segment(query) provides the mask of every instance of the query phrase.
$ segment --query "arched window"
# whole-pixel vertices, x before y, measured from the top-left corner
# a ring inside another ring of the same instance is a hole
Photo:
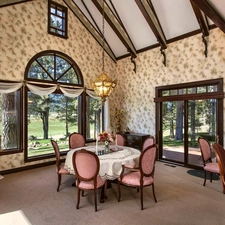
[[[25,161],[49,157],[49,155],[51,158],[54,152],[50,142],[51,139],[58,141],[61,152],[66,152],[68,149],[68,137],[71,132],[80,132],[85,138],[87,142],[95,139],[95,134],[102,126],[102,106],[100,100],[86,94],[83,82],[82,74],[78,66],[69,56],[57,51],[44,51],[34,56],[29,62],[25,71],[25,79],[27,83],[26,87],[25,96]]]

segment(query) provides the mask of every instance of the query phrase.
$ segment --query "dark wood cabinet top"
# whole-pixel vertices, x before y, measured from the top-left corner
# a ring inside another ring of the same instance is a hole
[[[137,133],[128,133],[130,134],[126,133],[121,133],[121,135],[129,136],[127,135],[132,136],[149,136],[149,134]]]

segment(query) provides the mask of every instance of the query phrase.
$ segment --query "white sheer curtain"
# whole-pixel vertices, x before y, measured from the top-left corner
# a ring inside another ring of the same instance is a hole
[[[111,128],[110,123],[110,111],[109,100],[107,99],[104,105],[104,130],[110,132]]]
[[[32,84],[28,84],[27,82],[27,86],[31,92],[37,95],[43,96],[44,95],[48,95],[52,93],[56,90],[57,86],[58,85],[54,85],[51,87],[40,87]]]
[[[82,93],[84,90],[83,86],[82,88],[77,88],[71,89],[63,87],[60,87],[60,89],[63,93],[64,94],[68,97],[77,97],[82,94]]]
[[[86,93],[91,97],[95,99],[99,99],[100,101],[100,97],[98,97],[94,91],[90,90],[86,90]]]
[[[23,83],[22,82],[18,83],[10,83],[0,82],[0,93],[9,93],[14,92],[18,90],[22,87]]]

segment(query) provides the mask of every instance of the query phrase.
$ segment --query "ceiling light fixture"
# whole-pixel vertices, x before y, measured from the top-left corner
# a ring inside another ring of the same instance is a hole
[[[115,79],[114,81],[109,78],[106,74],[104,70],[104,51],[105,39],[104,34],[105,30],[104,23],[104,8],[105,0],[103,0],[103,4],[102,9],[103,10],[102,15],[102,71],[101,75],[97,77],[94,81],[91,81],[91,85],[95,92],[97,96],[101,97],[102,105],[105,102],[107,97],[109,97],[115,87],[116,87],[117,82]]]

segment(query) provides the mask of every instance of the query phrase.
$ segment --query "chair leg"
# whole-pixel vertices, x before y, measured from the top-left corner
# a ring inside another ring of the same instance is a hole
[[[107,182],[105,182],[104,189],[104,199],[107,199]]]
[[[140,194],[141,206],[141,210],[143,210],[143,187],[138,188],[140,189]]]
[[[94,194],[95,208],[95,212],[97,212],[97,189],[94,189]]]
[[[77,203],[76,208],[79,209],[80,197],[80,190],[81,189],[77,188]]]
[[[210,182],[212,182],[212,175],[213,175],[210,171]]]
[[[61,174],[58,174],[58,183],[57,191],[58,193],[59,189],[61,182]]]
[[[152,183],[152,188],[153,196],[156,203],[157,201],[156,196],[155,196],[154,183]]]
[[[225,194],[225,183],[223,178],[221,176],[220,178],[222,182],[223,194]]]
[[[118,202],[120,202],[121,195],[120,184],[119,179],[117,183],[118,183]]]
[[[203,186],[205,186],[206,180],[206,171],[204,169],[204,181]]]

